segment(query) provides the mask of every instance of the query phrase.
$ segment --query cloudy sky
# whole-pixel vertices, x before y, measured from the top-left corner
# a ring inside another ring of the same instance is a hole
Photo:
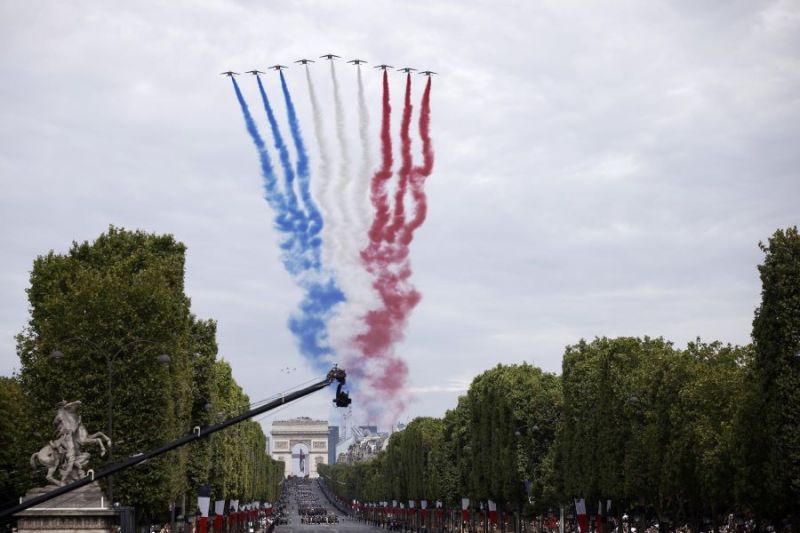
[[[174,235],[188,246],[187,287],[195,314],[218,320],[220,351],[253,401],[315,376],[299,355],[285,323],[301,295],[279,262],[269,208],[263,201],[257,160],[224,70],[247,70],[330,52],[367,61],[435,70],[431,121],[437,164],[428,183],[429,216],[413,244],[414,283],[424,295],[396,352],[408,361],[413,402],[403,417],[444,414],[476,373],[499,363],[529,362],[558,373],[564,346],[595,336],[663,336],[681,345],[696,338],[748,343],[753,311],[759,300],[758,247],[776,228],[798,224],[800,188],[800,3],[789,1],[440,1],[99,1],[0,1],[0,244],[0,374],[10,375],[18,365],[13,339],[28,319],[25,291],[33,258],[50,250],[65,252],[73,240],[93,240],[111,224]],[[314,157],[307,89],[302,70],[286,71]],[[349,121],[355,124],[355,73],[342,63],[339,68]],[[326,417],[330,397],[322,395],[275,416],[302,414]],[[330,81],[319,62],[312,68],[322,99],[330,100]],[[378,110],[380,75],[368,68],[367,96]],[[241,80],[247,97],[256,104],[252,80]],[[402,89],[403,75],[391,76],[394,94]],[[275,76],[265,78],[269,90],[278,90]],[[377,145],[377,115],[372,116],[372,130]]]

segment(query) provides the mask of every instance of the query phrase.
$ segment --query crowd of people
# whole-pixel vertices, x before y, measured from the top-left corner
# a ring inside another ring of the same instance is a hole
[[[289,477],[284,481],[281,499],[281,504],[285,504],[296,510],[300,518],[301,524],[317,524],[321,525],[332,524],[336,524],[340,521],[338,515],[330,510],[314,490],[311,479],[305,478]]]
[[[445,514],[441,520],[433,520],[430,515],[425,519],[415,516],[411,518],[405,515],[390,513],[384,513],[378,516],[356,511],[356,519],[361,522],[392,531],[411,531],[423,533],[512,533],[516,531],[523,533],[561,533],[559,517],[552,515],[515,522],[516,518],[508,516],[505,522],[498,518],[497,522],[490,522],[487,515],[460,522],[460,513]],[[788,533],[795,531],[789,519],[777,524],[734,515],[720,516],[714,521],[707,517],[694,523],[661,521],[654,518],[634,517],[624,514],[620,517],[608,517],[602,520],[602,529],[593,516],[588,522],[586,532],[591,533],[672,533]],[[563,529],[564,533],[582,533],[575,515],[567,515],[564,520]]]

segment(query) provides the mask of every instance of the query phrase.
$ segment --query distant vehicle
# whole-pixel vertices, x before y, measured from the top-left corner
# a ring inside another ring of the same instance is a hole
[[[403,68],[397,69],[397,70],[408,74],[409,73],[412,71],[418,70],[417,69],[409,67],[405,67]]]
[[[264,74],[265,72],[257,70],[253,70],[249,71],[247,71],[245,72],[253,75]]]
[[[220,73],[220,75],[226,75],[230,77],[232,77],[235,75],[239,75],[239,73],[231,71],[228,71]]]
[[[384,64],[382,64],[374,67],[374,68],[379,69],[385,70],[389,68],[394,68],[393,66]]]
[[[279,71],[283,69],[287,69],[288,67],[281,65],[274,65],[267,68],[274,70]]]
[[[330,60],[331,60],[334,58],[340,58],[340,56],[332,54],[327,54],[320,56],[320,58],[324,58]]]
[[[364,60],[358,59],[354,59],[347,62],[357,66],[364,63],[368,63]]]
[[[309,63],[313,63],[314,61],[315,60],[305,59],[302,59],[295,61],[295,63],[299,63],[305,65]]]
[[[437,75],[437,73],[432,71],[426,70],[427,71],[422,71],[418,73],[421,75],[425,75],[429,77],[432,75]]]

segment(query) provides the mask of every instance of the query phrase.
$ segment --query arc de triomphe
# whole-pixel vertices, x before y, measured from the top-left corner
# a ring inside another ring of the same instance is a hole
[[[317,468],[318,463],[327,464],[328,452],[328,422],[324,420],[316,420],[306,417],[301,417],[289,420],[273,420],[271,432],[272,457],[277,460],[283,461],[285,466],[285,476],[293,475],[303,477],[308,476],[312,478],[318,477]]]

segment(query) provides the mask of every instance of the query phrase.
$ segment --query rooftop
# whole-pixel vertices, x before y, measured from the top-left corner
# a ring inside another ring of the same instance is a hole
[[[328,425],[328,421],[324,420],[318,420],[312,419],[308,417],[297,417],[297,418],[286,420],[276,420],[272,422],[273,427],[278,426],[285,426],[308,425]]]

